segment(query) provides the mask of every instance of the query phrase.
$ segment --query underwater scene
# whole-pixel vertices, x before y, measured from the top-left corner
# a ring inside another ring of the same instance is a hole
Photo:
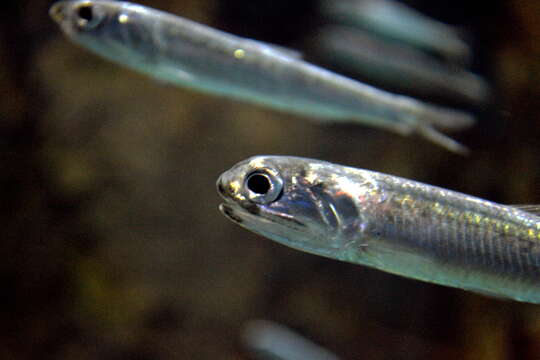
[[[111,0],[21,1],[3,1],[0,26],[0,114],[1,160],[3,313],[0,329],[0,359],[110,360],[235,359],[241,360],[464,359],[540,359],[540,4],[534,1],[366,0],[166,0],[125,2]]]

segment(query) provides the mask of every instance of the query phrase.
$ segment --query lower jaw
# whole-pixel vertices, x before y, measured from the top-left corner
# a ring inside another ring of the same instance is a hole
[[[243,220],[240,217],[236,216],[234,210],[232,206],[226,203],[222,203],[219,205],[219,209],[223,215],[232,221],[236,223],[241,224]]]

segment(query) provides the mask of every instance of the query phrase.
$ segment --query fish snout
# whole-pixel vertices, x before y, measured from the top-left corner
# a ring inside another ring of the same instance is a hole
[[[49,10],[49,14],[52,19],[59,24],[63,22],[66,17],[65,8],[66,6],[65,1],[60,1],[55,3],[51,6]]]
[[[217,181],[216,183],[216,187],[218,192],[220,195],[221,196],[226,199],[228,197],[226,192],[226,188],[223,182],[223,176],[220,176]]]
[[[216,183],[216,187],[219,194],[225,201],[225,203],[220,204],[219,207],[220,212],[226,217],[232,221],[239,224],[243,222],[242,218],[237,215],[234,209],[236,208],[234,201],[234,191],[228,182],[229,180],[225,174],[222,174],[218,179]]]
[[[220,175],[216,183],[216,187],[218,192],[224,199],[229,201],[233,201],[237,200],[241,186],[241,181],[236,173],[230,171],[226,171]]]

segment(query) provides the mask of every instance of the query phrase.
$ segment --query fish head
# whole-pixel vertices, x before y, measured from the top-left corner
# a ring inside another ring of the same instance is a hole
[[[348,219],[359,219],[357,209],[352,198],[336,193],[334,188],[335,176],[324,162],[301,158],[280,156],[256,156],[241,162],[222,174],[217,181],[217,191],[226,201],[220,205],[221,212],[232,221],[249,230],[293,248],[319,255],[331,257],[341,250],[348,240],[342,231]]]
[[[61,28],[64,33],[74,42],[108,59],[127,65],[139,67],[153,60],[156,52],[154,48],[155,44],[151,41],[152,31],[152,23],[144,20],[144,14],[149,10],[142,6],[126,2],[99,0],[76,0],[72,1],[59,1],[53,4],[49,11],[50,16]]]

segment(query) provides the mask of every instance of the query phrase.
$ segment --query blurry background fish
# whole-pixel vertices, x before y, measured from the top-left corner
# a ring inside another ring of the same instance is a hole
[[[246,323],[242,333],[242,342],[247,349],[252,352],[256,359],[267,360],[338,360],[337,356],[284,326],[274,322],[265,320],[251,320]]]
[[[323,62],[349,73],[361,79],[395,92],[407,94],[458,106],[481,108],[490,98],[489,87],[483,78],[466,69],[474,59],[472,50],[471,37],[466,41],[465,32],[428,16],[398,0],[341,0],[331,1],[321,0],[320,10],[323,18],[332,25],[320,28],[313,37],[312,46]]]
[[[481,105],[487,102],[489,94],[488,86],[482,78],[454,64],[447,64],[412,47],[399,43],[388,42],[378,36],[365,31],[348,27],[328,26],[320,29],[314,39],[314,45],[321,58],[331,63],[337,68],[345,69],[356,75],[361,79],[370,83],[387,88],[400,93],[434,99],[446,103]]]
[[[458,30],[440,21],[425,15],[404,3],[398,0],[341,0],[329,1],[321,0],[321,9],[323,14],[362,29],[368,29],[376,33],[394,40],[420,48],[438,55],[451,61],[465,64],[470,61],[471,53],[468,45],[460,35]]]
[[[217,211],[216,176],[241,159],[257,154],[284,154],[310,157],[385,172],[449,188],[502,203],[540,203],[540,126],[538,122],[540,91],[540,4],[534,1],[409,1],[405,4],[442,21],[467,28],[473,39],[472,70],[494,85],[495,109],[481,116],[478,126],[458,137],[473,150],[469,158],[461,158],[429,144],[364,127],[321,127],[314,123],[292,120],[292,116],[160,84],[103,60],[68,43],[47,14],[52,1],[2,1],[0,28],[0,105],[2,220],[2,319],[0,329],[0,359],[250,359],[239,338],[246,320],[263,317],[294,329],[345,359],[537,359],[540,353],[540,309],[536,306],[506,302],[409,280],[287,249],[234,226]],[[311,1],[259,0],[199,0],[139,1],[143,4],[158,8],[243,36],[304,50],[301,46],[327,19],[320,18],[319,4]]]

